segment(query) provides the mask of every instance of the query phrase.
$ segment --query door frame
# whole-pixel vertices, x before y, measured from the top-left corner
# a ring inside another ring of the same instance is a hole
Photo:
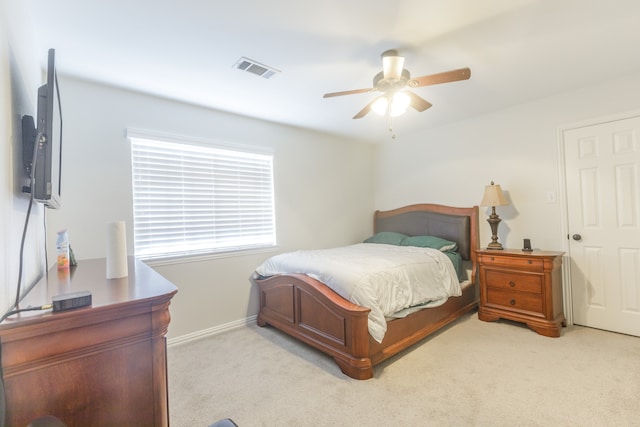
[[[565,143],[564,134],[569,130],[617,121],[635,117],[640,117],[640,109],[626,111],[599,116],[572,122],[565,123],[558,126],[557,131],[557,147],[559,194],[561,214],[562,250],[566,253],[563,257],[562,271],[563,277],[563,296],[564,312],[567,326],[574,324],[570,263],[571,257],[569,241],[569,218],[566,181]]]

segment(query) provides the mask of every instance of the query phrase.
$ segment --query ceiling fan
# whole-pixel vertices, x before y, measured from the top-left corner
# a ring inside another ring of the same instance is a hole
[[[398,55],[397,50],[387,50],[381,54],[383,70],[375,75],[373,79],[373,87],[369,88],[327,93],[322,98],[326,98],[377,91],[384,93],[372,101],[352,118],[357,119],[364,117],[371,109],[382,115],[396,116],[402,114],[410,106],[420,112],[430,108],[432,104],[407,89],[469,79],[472,71],[468,68],[463,68],[420,77],[412,78],[409,71],[404,68],[404,57]]]

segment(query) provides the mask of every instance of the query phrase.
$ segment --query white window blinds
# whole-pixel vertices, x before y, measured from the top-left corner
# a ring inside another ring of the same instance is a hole
[[[194,255],[276,245],[275,231],[273,188],[273,156],[188,143],[178,143],[137,138],[131,138],[135,255],[141,258],[149,258]]]

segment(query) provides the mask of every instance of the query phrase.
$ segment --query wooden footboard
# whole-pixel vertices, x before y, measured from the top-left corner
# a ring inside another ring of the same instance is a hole
[[[478,302],[477,285],[471,285],[465,288],[462,296],[450,298],[444,305],[419,311],[401,319],[396,319],[388,322],[388,329],[382,344],[376,341],[368,334],[368,317],[369,309],[351,303],[338,295],[324,284],[305,275],[280,275],[255,281],[259,288],[260,298],[260,309],[257,322],[260,326],[270,325],[333,357],[343,373],[354,379],[370,379],[373,375],[373,366],[400,352],[450,323],[477,306]]]
[[[369,357],[368,309],[348,302],[322,283],[305,275],[296,274],[292,275],[281,275],[255,281],[259,287],[260,299],[260,309],[257,321],[259,326],[271,325],[333,357],[345,374],[355,379],[367,379],[373,376],[373,365]]]

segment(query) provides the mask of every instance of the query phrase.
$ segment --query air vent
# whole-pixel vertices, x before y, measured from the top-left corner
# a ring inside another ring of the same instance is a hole
[[[234,68],[268,79],[281,71],[271,67],[270,67],[248,58],[242,57],[234,64]]]

